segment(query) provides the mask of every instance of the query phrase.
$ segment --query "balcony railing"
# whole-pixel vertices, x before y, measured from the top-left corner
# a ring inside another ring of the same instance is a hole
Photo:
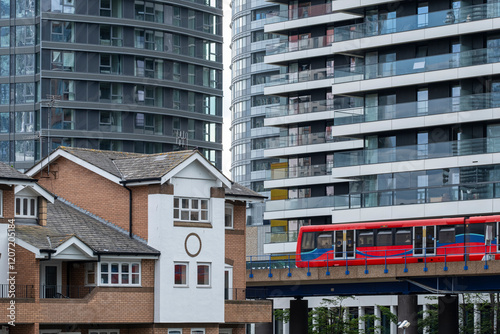
[[[266,87],[289,84],[312,81],[321,80],[334,77],[334,68],[321,68],[323,69],[306,70],[298,72],[280,74],[271,76],[267,85],[266,83]]]
[[[368,149],[362,150],[356,150],[334,153],[334,168],[381,163],[387,163],[412,160],[439,158],[447,157],[500,152],[500,137],[483,138],[464,140],[402,146],[391,148]]]
[[[352,67],[348,66],[335,68],[334,83],[339,83],[393,76],[412,74],[440,70],[470,66],[480,65],[489,63],[500,62],[499,52],[494,49],[476,49],[457,53],[453,53],[424,57],[360,66]]]
[[[347,99],[338,99],[306,102],[302,103],[269,107],[266,112],[266,117],[268,118],[315,112],[334,111],[334,125],[341,125],[361,123],[375,121],[398,119],[421,116],[432,115],[500,107],[500,94],[496,93],[486,93],[484,94],[476,94],[428,100],[368,107],[364,107],[364,103],[362,98]]]
[[[17,284],[13,285],[7,284],[0,284],[0,299],[19,299],[17,298],[26,299],[30,299],[35,297],[35,291],[33,285],[21,285]]]
[[[266,212],[279,211],[308,209],[329,208],[337,210],[366,208],[399,205],[403,205],[433,203],[482,199],[487,199],[500,198],[500,182],[491,182],[489,183],[477,183],[465,185],[457,185],[441,187],[425,187],[409,189],[392,190],[332,196],[315,197],[295,199],[268,201],[266,203]]]
[[[40,290],[41,298],[52,298],[65,299],[69,298],[74,299],[79,299],[84,298],[90,294],[95,287],[91,286],[84,286],[62,285],[41,285]]]
[[[424,14],[420,14],[382,20],[375,20],[371,21],[369,17],[365,17],[366,22],[358,24],[343,26],[335,28],[333,35],[317,37],[315,38],[328,40],[328,43],[320,44],[310,43],[305,40],[294,42],[289,41],[271,45],[266,48],[266,55],[271,55],[302,50],[325,47],[333,43],[369,37],[396,33],[434,27],[500,17],[500,2],[483,4],[454,9],[448,9]]]
[[[298,235],[298,231],[291,231],[287,232],[266,232],[265,237],[265,242],[266,244],[271,243],[279,243],[292,242],[296,242],[297,240]]]
[[[289,147],[318,144],[325,143],[342,142],[347,141],[358,139],[359,138],[338,137],[334,137],[324,132],[318,132],[320,133],[305,134],[301,134],[269,138],[266,139],[266,148],[268,149]]]
[[[274,16],[270,17],[266,17],[266,24],[278,22],[290,21],[305,18],[319,16],[328,14],[332,13],[332,3],[324,4],[305,6],[298,8],[289,9],[277,12]]]

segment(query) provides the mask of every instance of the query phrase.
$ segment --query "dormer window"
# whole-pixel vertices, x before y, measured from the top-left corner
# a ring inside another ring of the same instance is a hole
[[[15,216],[17,217],[26,218],[37,218],[37,198],[35,197],[20,196],[16,196],[15,212]]]

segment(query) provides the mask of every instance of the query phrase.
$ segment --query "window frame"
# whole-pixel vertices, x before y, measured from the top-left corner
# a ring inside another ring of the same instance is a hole
[[[191,330],[191,334],[204,334],[206,333],[204,328],[192,328]],[[202,333],[199,333],[200,332]]]
[[[212,271],[211,268],[211,263],[207,262],[198,262],[197,265],[197,279],[196,286],[199,288],[211,288],[212,279],[211,278]],[[208,267],[208,275],[205,273],[204,275],[208,276],[208,283],[204,284],[200,283],[200,275],[199,271],[201,266],[205,266]]]
[[[168,329],[168,333],[166,334],[178,334],[176,333],[182,334],[182,328],[170,328],[172,329]]]
[[[210,223],[210,198],[200,198],[178,197],[174,197],[173,214],[174,221],[188,222],[201,223]],[[183,211],[188,213],[190,219],[182,219],[182,215]],[[198,219],[192,219],[192,213],[198,213]],[[183,207],[184,200],[188,200],[188,207]],[[203,212],[206,212],[206,219],[203,219],[202,216]],[[205,201],[206,205],[206,209],[202,209],[202,205]],[[196,200],[197,208],[193,207],[193,202],[194,204]]]
[[[118,261],[108,260],[99,262],[98,271],[97,269],[98,278],[95,283],[99,286],[114,287],[142,287],[142,264],[139,258],[137,261]],[[108,271],[104,272],[108,277],[108,283],[102,283],[102,277],[103,273],[102,268],[103,263],[108,265]],[[127,274],[130,276],[129,283],[121,283],[122,279],[122,275]],[[138,283],[132,283],[132,274],[138,274],[139,279]],[[132,265],[138,264],[139,268],[138,273],[132,273]],[[112,283],[111,275],[116,274],[118,275],[118,283]],[[111,266],[118,263],[118,272],[111,272]],[[122,265],[128,264],[129,271],[124,273],[122,271]]]
[[[225,204],[224,224],[226,230],[227,229],[234,229],[234,205],[230,204]],[[227,224],[226,218],[227,212],[225,211],[229,209],[231,212],[230,211],[231,218],[230,225]]]
[[[38,198],[35,196],[15,196],[15,217],[22,218],[38,218]],[[25,215],[21,213],[24,211],[24,200],[27,200],[28,205],[26,210],[27,214]],[[18,206],[17,201],[19,199],[20,204],[19,215],[17,210]],[[34,214],[30,214],[31,210],[34,211]],[[34,209],[32,210],[32,202],[34,206]]]
[[[3,217],[3,192],[0,188],[0,217]]]
[[[90,334],[119,334],[120,332],[120,330],[118,329],[92,329],[87,332]]]
[[[187,262],[174,262],[174,275],[173,286],[182,288],[189,287],[189,263]],[[185,283],[176,283],[176,266],[184,266],[185,268]]]
[[[85,266],[85,286],[97,286],[97,272],[95,262],[89,262],[84,264]],[[93,273],[94,279],[94,283],[89,283],[88,280],[89,275],[92,275]]]

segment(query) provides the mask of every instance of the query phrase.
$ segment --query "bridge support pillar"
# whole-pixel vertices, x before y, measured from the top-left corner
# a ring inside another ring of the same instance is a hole
[[[459,333],[459,315],[458,295],[446,295],[438,298],[438,325],[439,333]]]
[[[398,334],[417,334],[417,330],[418,328],[417,324],[418,318],[418,295],[398,295],[398,322],[406,320],[410,322],[410,326],[404,332],[404,329],[398,329]]]
[[[290,301],[290,329],[289,334],[301,334],[308,333],[308,301],[300,299],[295,299]]]

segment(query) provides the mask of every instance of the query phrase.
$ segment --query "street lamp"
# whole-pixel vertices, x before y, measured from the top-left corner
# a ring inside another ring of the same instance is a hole
[[[403,329],[404,330],[403,333],[406,334],[406,329],[410,326],[410,322],[406,320],[404,320],[398,323],[398,327],[399,329]]]

